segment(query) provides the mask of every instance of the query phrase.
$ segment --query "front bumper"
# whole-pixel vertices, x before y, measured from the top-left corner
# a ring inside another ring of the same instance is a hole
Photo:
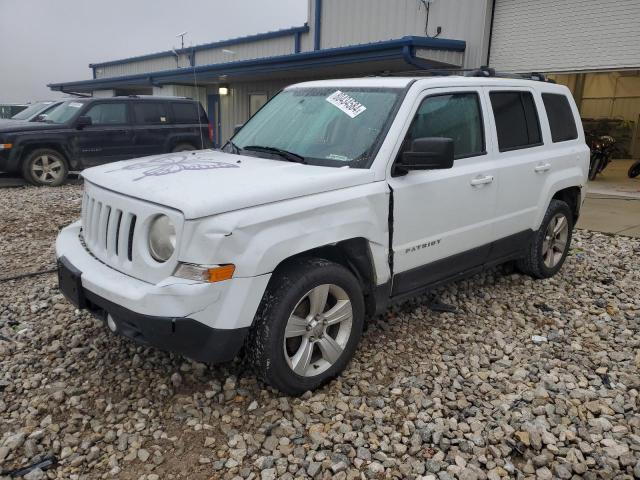
[[[217,283],[200,283],[172,277],[157,285],[144,282],[117,271],[94,258],[79,241],[80,227],[78,222],[61,231],[56,242],[56,255],[58,259],[60,288],[67,298],[79,308],[86,308],[105,318],[110,314],[116,327],[116,332],[141,344],[155,346],[162,349],[179,353],[199,361],[211,363],[227,361],[233,358],[241,347],[252,321],[269,279],[270,275],[245,278],[237,278]]]

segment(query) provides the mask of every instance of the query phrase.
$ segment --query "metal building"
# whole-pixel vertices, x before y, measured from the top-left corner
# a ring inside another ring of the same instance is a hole
[[[640,5],[639,0],[568,0],[561,2],[552,0],[344,0],[308,0],[308,22],[298,27],[124,59],[90,64],[93,79],[49,85],[54,90],[98,96],[132,94],[180,95],[199,99],[209,113],[217,145],[231,137],[235,125],[242,123],[271,97],[286,85],[307,79],[343,77],[438,68],[474,68],[487,64],[505,72],[542,72],[556,74],[554,78],[572,88],[584,115],[596,118],[623,118],[629,131],[629,150],[640,156],[638,124],[640,112]]]

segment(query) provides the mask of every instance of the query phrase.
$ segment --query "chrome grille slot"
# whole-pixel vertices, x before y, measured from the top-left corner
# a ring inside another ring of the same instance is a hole
[[[103,189],[94,185],[86,181],[81,218],[83,239],[85,247],[94,257],[114,269],[143,280],[154,283],[170,276],[175,269],[177,258],[161,264],[153,260],[149,253],[145,229],[150,219],[160,214],[168,215],[173,221],[179,236],[184,222],[182,215],[177,211]]]

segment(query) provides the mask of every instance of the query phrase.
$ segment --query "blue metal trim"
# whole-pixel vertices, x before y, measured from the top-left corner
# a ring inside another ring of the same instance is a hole
[[[315,0],[315,7],[314,30],[314,50],[321,50],[321,38],[322,0]]]
[[[294,36],[294,53],[296,53],[297,54],[301,52],[301,32],[296,32]]]
[[[96,69],[92,67],[92,75],[93,79],[94,79],[98,78],[96,76]]]
[[[179,54],[187,54],[192,50],[198,51],[203,50],[240,44],[294,35],[297,33],[305,33],[309,31],[309,26],[306,24],[302,26],[286,29],[267,32],[243,37],[239,37],[210,43],[198,45],[192,47],[175,50]],[[89,64],[89,68],[117,65],[129,63],[135,61],[140,61],[170,56],[174,55],[173,51],[163,51],[160,52],[110,61]]]
[[[367,44],[313,51],[263,58],[208,65],[197,66],[192,69],[178,69],[149,73],[84,81],[49,84],[49,89],[62,91],[83,88],[90,90],[104,88],[111,88],[115,85],[157,85],[181,82],[193,75],[194,70],[202,79],[215,78],[220,75],[243,75],[262,72],[285,71],[295,69],[301,69],[389,59],[404,59],[409,65],[418,66],[420,61],[414,58],[415,47],[429,48],[438,50],[465,51],[465,41],[408,36],[398,39]]]

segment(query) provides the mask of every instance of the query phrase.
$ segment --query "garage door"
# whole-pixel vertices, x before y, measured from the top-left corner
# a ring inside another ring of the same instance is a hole
[[[550,72],[633,68],[640,68],[640,0],[495,0],[495,8],[489,62],[492,67],[505,72],[529,72],[533,71]]]

